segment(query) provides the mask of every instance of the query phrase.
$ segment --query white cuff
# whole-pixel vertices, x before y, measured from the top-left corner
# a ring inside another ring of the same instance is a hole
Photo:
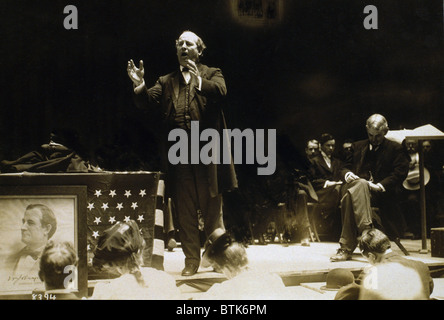
[[[377,183],[377,185],[381,188],[382,192],[385,192],[386,191],[384,187],[381,183]]]
[[[199,84],[197,88],[197,90],[201,91],[202,84],[202,80],[201,76],[196,77],[198,78]]]
[[[139,93],[142,91],[145,86],[145,83],[143,79],[142,83],[137,86],[134,85],[134,93],[138,94]]]
[[[348,177],[353,173],[350,171],[346,173],[344,177],[345,181],[348,182]]]

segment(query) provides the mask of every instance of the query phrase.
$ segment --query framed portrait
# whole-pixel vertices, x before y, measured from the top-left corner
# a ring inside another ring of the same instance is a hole
[[[86,236],[86,199],[87,191],[86,186],[48,186],[36,185],[34,186],[22,186],[0,187],[0,299],[17,298],[33,298],[35,292],[55,292],[66,294],[73,294],[81,297],[87,295]],[[57,294],[52,294],[51,299],[57,299]]]

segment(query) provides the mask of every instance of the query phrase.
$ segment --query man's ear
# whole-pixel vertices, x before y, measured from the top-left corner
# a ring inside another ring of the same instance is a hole
[[[49,232],[50,234],[52,228],[51,224],[48,224],[44,226],[45,233],[48,237],[49,236]]]
[[[369,252],[368,255],[368,260],[372,262],[375,262],[376,260],[376,255],[371,252]]]

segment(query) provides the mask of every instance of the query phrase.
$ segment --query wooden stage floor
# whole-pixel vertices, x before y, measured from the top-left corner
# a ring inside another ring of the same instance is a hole
[[[281,276],[288,292],[283,295],[284,299],[297,300],[332,300],[336,292],[319,290],[325,283],[327,273],[334,268],[346,268],[357,274],[365,267],[369,265],[359,252],[359,248],[355,250],[352,260],[344,262],[330,262],[329,257],[335,253],[338,247],[338,243],[328,242],[312,242],[310,247],[303,247],[298,243],[286,244],[270,243],[266,245],[249,245],[247,251],[251,268],[260,271],[277,273]],[[165,271],[174,276],[181,291],[184,299],[188,300],[196,298],[213,284],[227,279],[221,274],[213,272],[212,268],[200,268],[195,276],[187,277],[180,276],[184,265],[184,257],[180,245],[171,252],[165,249],[164,258],[164,265]],[[431,257],[430,246],[430,240],[428,240],[428,253],[420,253],[421,245],[421,240],[402,240],[401,242],[410,254],[407,258],[422,261],[429,266],[435,281],[434,297],[438,299],[444,299],[444,277],[444,262],[444,258]],[[402,251],[392,242],[392,250],[402,255]],[[269,297],[271,301],[275,297]],[[283,299],[281,296],[275,299]]]

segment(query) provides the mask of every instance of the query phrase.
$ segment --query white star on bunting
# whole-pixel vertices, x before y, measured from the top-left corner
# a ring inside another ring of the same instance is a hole
[[[125,192],[124,197],[125,195],[128,199],[131,195],[131,190],[125,190]]]

